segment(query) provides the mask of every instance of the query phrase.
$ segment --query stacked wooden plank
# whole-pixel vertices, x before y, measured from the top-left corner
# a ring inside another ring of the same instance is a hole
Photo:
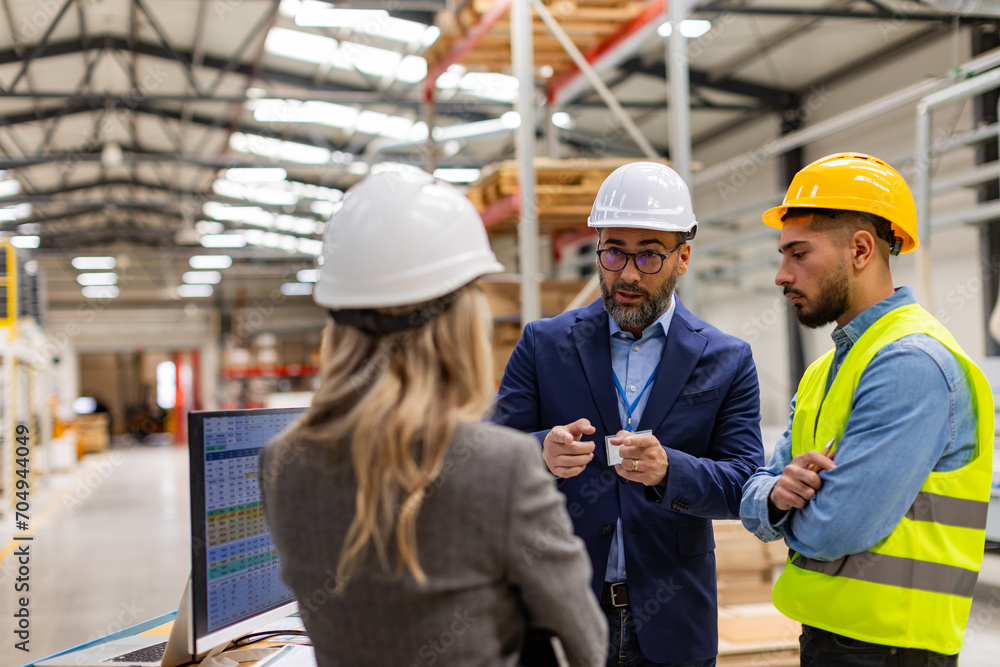
[[[622,29],[643,10],[648,0],[543,0],[549,11],[582,53],[601,45]],[[440,36],[424,55],[430,71],[452,51],[457,41],[473,31],[497,0],[467,0],[455,14],[441,12],[435,22],[441,31]],[[470,52],[463,55],[461,63],[467,70],[487,72],[511,73],[511,39],[509,10],[483,37]],[[549,66],[556,72],[564,71],[573,65],[572,59],[533,10],[534,60],[536,67]]]
[[[781,614],[768,602],[753,604],[744,604],[719,608],[719,654],[717,663],[719,667],[797,667],[799,663],[798,639],[801,626]]]
[[[483,280],[480,284],[489,302],[494,319],[493,353],[495,379],[499,381],[508,360],[521,335],[520,314],[520,283],[515,280]],[[543,317],[550,317],[565,311],[567,304],[580,292],[587,280],[546,280],[541,283],[541,308]]]
[[[740,521],[716,521],[714,525],[716,546],[717,577],[720,611],[719,629],[720,635],[720,654],[718,662],[720,667],[748,667],[757,665],[775,667],[798,665],[798,645],[799,625],[783,616],[771,605],[771,593],[776,576],[786,561],[787,548],[782,541],[763,543],[745,529]]]
[[[717,521],[714,525],[715,532],[717,573],[720,605],[766,602],[770,601],[776,570],[784,565],[788,549],[782,541],[763,543],[750,533],[737,521]]]
[[[584,227],[601,184],[618,167],[638,159],[614,157],[610,158],[578,158],[562,160],[546,158],[534,158],[534,165],[536,172],[536,195],[538,208],[539,228],[541,233],[558,233]],[[519,214],[517,203],[518,187],[518,170],[516,161],[505,161],[486,167],[477,181],[470,186],[467,195],[481,213],[491,234],[515,233]]]
[[[109,446],[109,431],[108,427],[110,414],[106,413],[93,413],[95,414],[80,415],[69,426],[78,432],[78,444],[82,451],[88,453],[96,453],[106,451]]]

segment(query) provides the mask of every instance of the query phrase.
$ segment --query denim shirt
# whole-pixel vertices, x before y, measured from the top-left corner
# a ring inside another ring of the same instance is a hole
[[[796,401],[793,397],[787,427],[767,465],[756,472],[744,486],[740,514],[745,527],[765,542],[784,538],[789,547],[806,556],[821,560],[834,560],[848,554],[864,552],[892,532],[911,505],[929,473],[959,469],[970,461],[975,453],[976,423],[969,384],[960,363],[942,343],[922,333],[904,337],[882,348],[864,370],[857,385],[848,422],[835,452],[836,469],[819,473],[824,485],[804,508],[790,510],[773,526],[770,521],[767,498],[791,458],[791,435]],[[854,343],[874,322],[893,309],[916,303],[912,288],[905,285],[883,301],[871,307],[831,334],[836,347],[827,389]]]
[[[612,370],[624,390],[629,401],[634,401],[660,362],[672,318],[676,308],[676,298],[671,298],[670,306],[661,316],[644,330],[641,339],[637,341],[631,333],[623,331],[612,318],[608,318],[609,324]],[[620,516],[617,523],[606,569],[605,581],[614,583],[626,580],[625,559]],[[633,431],[640,420],[652,388],[651,384],[642,394],[632,413]],[[626,428],[628,411],[621,396],[616,390],[622,429]]]

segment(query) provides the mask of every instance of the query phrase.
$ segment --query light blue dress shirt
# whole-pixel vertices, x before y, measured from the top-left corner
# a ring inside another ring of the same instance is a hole
[[[613,319],[609,316],[610,343],[613,372],[624,390],[630,403],[634,401],[660,363],[671,321],[676,308],[676,298],[671,298],[670,306],[663,314],[643,331],[642,338],[638,340],[630,333],[622,330]],[[626,580],[625,559],[620,516],[617,521],[606,570],[605,581],[614,583]],[[632,413],[632,430],[638,430],[638,425],[652,388],[652,383],[642,394]],[[628,421],[628,410],[621,396],[616,390],[621,426],[624,430]]]
[[[824,484],[805,508],[789,510],[772,526],[767,501],[773,487],[791,458],[791,431],[796,402],[793,397],[787,427],[767,465],[756,472],[744,487],[740,514],[745,527],[765,542],[783,538],[793,550],[819,560],[833,560],[865,551],[889,534],[907,511],[931,471],[951,471],[966,465],[974,455],[976,422],[969,383],[957,359],[940,342],[925,334],[910,335],[883,347],[864,370],[856,389],[850,417],[834,454],[836,468],[819,474]],[[911,287],[898,288],[893,295],[863,312],[842,328],[837,326],[832,335],[836,348],[827,390],[851,347],[876,320],[895,308],[916,303]]]

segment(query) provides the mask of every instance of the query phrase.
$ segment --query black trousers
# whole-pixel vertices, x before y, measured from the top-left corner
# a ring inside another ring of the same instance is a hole
[[[870,643],[854,639],[803,624],[800,639],[800,667],[958,667],[958,655],[947,655],[920,649],[902,648]]]

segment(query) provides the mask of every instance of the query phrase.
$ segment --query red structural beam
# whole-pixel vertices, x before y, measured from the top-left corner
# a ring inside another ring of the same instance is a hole
[[[487,228],[505,219],[513,214],[517,214],[520,210],[519,201],[519,197],[515,194],[510,194],[491,203],[481,214],[484,224]]]
[[[643,10],[619,31],[613,34],[600,44],[593,47],[583,54],[588,63],[593,64],[609,51],[657,18],[662,18],[666,8],[666,0],[650,0]],[[548,83],[548,97],[550,102],[555,102],[558,92],[582,73],[575,65],[551,77]]]
[[[480,20],[452,45],[451,49],[428,73],[424,81],[423,98],[428,102],[433,99],[437,79],[453,64],[457,63],[478,44],[511,9],[512,0],[494,0],[489,10],[480,16]]]
[[[296,377],[312,375],[316,374],[319,370],[318,366],[299,364],[288,365],[241,367],[226,367],[220,370],[223,378],[232,379],[282,377]]]
[[[556,237],[553,243],[553,254],[556,261],[560,260],[567,246],[574,244],[585,239],[597,239],[597,231],[589,227],[582,228],[573,230],[562,234]]]

